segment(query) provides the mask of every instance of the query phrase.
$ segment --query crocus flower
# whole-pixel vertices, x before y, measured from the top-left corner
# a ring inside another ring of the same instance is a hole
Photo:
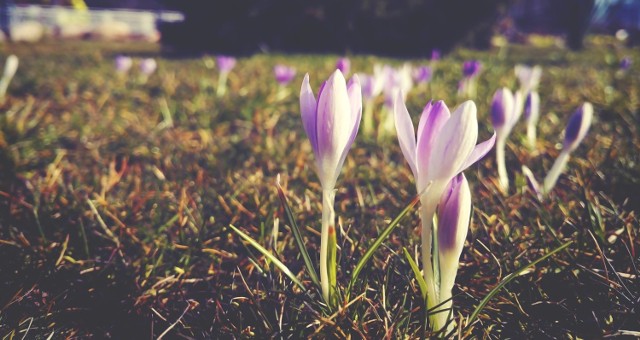
[[[620,68],[622,71],[626,71],[627,70],[631,67],[632,63],[631,57],[627,56],[620,60]]]
[[[217,65],[221,73],[222,72],[230,72],[235,66],[237,61],[234,57],[228,56],[218,56],[216,59]]]
[[[124,56],[120,55],[115,58],[115,63],[116,71],[119,73],[123,74],[128,72],[132,66],[133,62],[131,58],[127,56]]]
[[[443,311],[434,315],[438,320],[437,324],[442,327],[447,324],[450,315],[449,311],[452,307],[452,291],[457,273],[459,262],[469,227],[471,212],[471,193],[465,176],[461,172],[450,181],[442,194],[438,208],[438,229],[437,233],[438,243],[438,255],[440,278],[438,296],[438,309]],[[452,321],[449,325],[448,330],[452,330],[454,326]]]
[[[527,142],[530,149],[534,149],[536,142],[536,126],[539,119],[540,109],[540,98],[538,94],[535,90],[530,91],[526,98],[524,106],[524,116],[527,126]]]
[[[333,290],[336,285],[336,252],[335,213],[333,208],[335,197],[334,188],[339,174],[347,154],[356,136],[360,124],[362,107],[361,89],[357,74],[353,77],[347,85],[341,71],[337,69],[320,88],[317,102],[309,83],[309,74],[305,75],[302,86],[300,96],[301,115],[305,131],[310,141],[316,159],[317,171],[323,191],[323,205],[320,259],[320,278],[323,297],[328,304],[334,301],[335,294]]]
[[[342,57],[337,60],[335,67],[339,70],[345,75],[349,74],[351,67],[351,63],[349,59],[345,57]]]
[[[520,92],[516,92],[515,97],[508,88],[503,88],[496,91],[492,100],[491,113],[491,117],[492,123],[497,134],[496,149],[496,158],[498,169],[499,181],[500,189],[506,194],[508,191],[509,183],[505,161],[505,151],[506,141],[513,127],[518,120],[520,111],[516,109],[522,101],[522,97]]]
[[[374,131],[374,116],[373,111],[376,99],[382,92],[384,86],[385,78],[383,72],[383,68],[379,65],[374,65],[374,71],[372,75],[362,74],[358,74],[362,88],[362,94],[364,107],[362,127],[363,134],[366,136],[371,136]]]
[[[429,309],[438,304],[438,298],[435,279],[434,267],[431,256],[432,230],[433,217],[436,211],[439,201],[449,182],[464,170],[486,155],[495,142],[495,133],[489,140],[476,145],[478,132],[477,111],[474,101],[467,101],[462,104],[451,114],[445,103],[441,100],[435,103],[429,102],[423,110],[417,130],[417,139],[411,119],[404,103],[402,93],[399,92],[396,97],[394,112],[396,126],[399,143],[404,156],[408,163],[416,180],[417,191],[421,194],[422,248],[422,259],[424,276],[427,283],[428,297],[427,302]],[[439,321],[434,319],[434,323]]]
[[[469,98],[474,98],[476,94],[476,79],[482,69],[482,65],[480,61],[476,60],[470,60],[464,62],[462,67],[463,79],[459,83],[458,94],[461,96],[465,96]]]
[[[18,57],[14,55],[11,55],[6,58],[5,65],[2,78],[0,80],[0,100],[4,100],[8,87],[17,70],[19,63]]]
[[[551,169],[545,178],[543,190],[545,194],[548,194],[554,187],[560,175],[563,171],[569,159],[570,153],[576,149],[586,135],[591,124],[593,113],[593,106],[586,101],[572,116],[566,128],[564,141],[562,150]]]
[[[427,83],[431,81],[432,75],[432,68],[429,66],[421,66],[417,68],[416,68],[413,73],[413,79],[414,79],[416,83]]]
[[[157,63],[155,59],[151,58],[146,58],[142,60],[141,61],[139,66],[141,74],[148,76],[154,73],[157,68]]]
[[[282,86],[286,86],[287,85],[292,81],[296,74],[296,69],[292,67],[280,64],[279,64],[274,67],[274,72],[276,81]]]
[[[216,60],[219,70],[218,82],[218,86],[216,92],[218,97],[222,97],[226,93],[227,85],[227,79],[230,72],[236,64],[236,59],[232,57],[228,56],[217,56]]]
[[[537,90],[540,80],[542,73],[542,68],[537,65],[532,67],[525,65],[519,64],[514,67],[514,72],[519,81],[520,85],[520,90],[525,93]]]
[[[440,60],[441,56],[441,53],[439,49],[433,49],[431,52],[431,61],[436,61]]]

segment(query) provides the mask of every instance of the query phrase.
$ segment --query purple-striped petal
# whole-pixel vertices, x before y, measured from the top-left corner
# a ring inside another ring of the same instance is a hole
[[[309,75],[306,74],[303,81],[300,94],[300,101],[301,115],[305,131],[311,143],[314,152],[317,158],[318,156],[316,117],[317,107],[317,102],[309,83]]]
[[[495,92],[492,102],[491,111],[491,120],[495,130],[501,129],[506,126],[507,122],[509,122],[514,111],[514,101],[512,92],[507,88],[503,87]]]
[[[461,250],[465,240],[468,229],[471,209],[471,203],[470,192],[467,180],[463,174],[459,174],[453,177],[446,187],[441,197],[438,215],[439,219],[438,226],[438,246],[441,253],[450,253],[448,252],[460,253],[456,250]]]
[[[427,176],[431,179],[448,182],[451,178],[457,174],[468,157],[472,152],[476,144],[478,131],[477,110],[473,101],[466,101],[459,106],[454,112],[449,120],[442,126],[431,152],[427,166],[428,168]],[[418,152],[420,155],[421,149],[421,141],[418,142]],[[419,170],[422,174],[423,170],[419,159]]]
[[[397,135],[401,150],[411,169],[414,176],[417,181],[418,173],[416,163],[416,139],[413,124],[403,99],[401,91],[397,92],[393,108]]]
[[[419,181],[421,184],[426,185],[426,176],[428,176],[427,170],[432,160],[432,151],[438,139],[442,138],[441,131],[446,122],[451,118],[451,114],[447,106],[444,101],[438,101],[433,104],[429,102],[423,111],[418,128],[416,151],[417,157],[416,156],[417,169],[420,174],[421,179]]]
[[[492,149],[495,144],[496,139],[496,135],[495,131],[491,138],[481,143],[476,145],[472,152],[466,160],[462,166],[460,171],[463,171],[481,159]]]
[[[593,113],[593,107],[590,103],[585,102],[572,116],[565,130],[564,148],[572,152],[580,143],[586,135],[591,124]]]

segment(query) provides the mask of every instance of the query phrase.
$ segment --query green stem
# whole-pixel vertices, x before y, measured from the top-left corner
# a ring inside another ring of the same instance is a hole
[[[334,206],[335,198],[335,194],[333,190],[323,190],[323,201],[322,222],[321,239],[320,262],[320,279],[323,297],[328,304],[332,304],[333,293],[336,286],[336,274],[337,266],[336,262],[337,248],[336,244],[335,215]]]
[[[559,177],[563,171],[569,159],[570,153],[569,151],[563,150],[558,157],[555,162],[551,169],[547,175],[544,181],[543,194],[546,195],[552,190],[556,183]]]
[[[427,288],[427,308],[431,309],[438,304],[439,299],[436,284],[435,276],[432,259],[432,254],[437,254],[437,249],[432,249],[433,238],[436,233],[433,222],[433,217],[434,217],[437,204],[437,195],[431,195],[425,194],[421,199],[421,214],[422,230],[421,234],[422,238],[422,253],[423,273]],[[429,318],[433,328],[435,330],[439,329],[438,320],[434,315],[430,315]]]
[[[226,93],[227,87],[226,89],[227,83],[228,73],[226,72],[222,72],[219,74],[218,81],[218,85],[216,91],[217,98],[218,97],[222,97]]]
[[[506,168],[505,159],[505,150],[506,138],[502,137],[497,139],[496,144],[496,158],[498,170],[500,191],[501,190],[505,196],[508,192],[509,186],[509,181]]]

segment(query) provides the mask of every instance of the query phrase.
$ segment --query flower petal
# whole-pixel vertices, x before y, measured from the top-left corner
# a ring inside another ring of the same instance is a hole
[[[304,78],[301,89],[300,96],[300,103],[301,115],[305,131],[311,143],[314,152],[317,158],[318,157],[316,120],[317,104],[315,97],[309,83],[309,76],[307,72]]]
[[[343,152],[347,145],[353,129],[353,118],[351,112],[351,103],[347,91],[346,82],[341,72],[337,69],[327,81],[325,86],[321,90],[318,100],[317,111],[317,140],[318,166],[323,187],[328,189],[335,185],[335,181],[338,177],[339,169],[336,170]]]
[[[447,182],[458,173],[475,147],[478,132],[477,111],[474,101],[466,101],[459,106],[440,130],[427,165],[428,169],[427,178]]]
[[[443,127],[451,117],[450,111],[444,101],[438,101],[433,104],[430,102],[423,111],[418,128],[417,145],[417,169],[420,174],[422,184],[426,185],[426,178],[429,165],[433,160],[432,157],[433,149],[438,139],[444,138],[441,132]]]
[[[472,152],[468,157],[465,162],[461,167],[460,172],[464,171],[466,169],[478,161],[482,158],[492,149],[495,144],[496,138],[496,134],[495,131],[491,138],[481,143],[476,145]]]
[[[350,102],[352,122],[351,131],[348,141],[341,154],[336,170],[338,174],[342,167],[348,153],[356,137],[358,132],[362,114],[362,99],[361,88],[358,76],[354,75],[349,82],[347,90]]]
[[[395,98],[393,107],[396,129],[397,134],[401,150],[410,167],[416,181],[418,180],[418,173],[416,165],[416,139],[413,124],[403,99],[403,94],[399,91],[398,91]]]

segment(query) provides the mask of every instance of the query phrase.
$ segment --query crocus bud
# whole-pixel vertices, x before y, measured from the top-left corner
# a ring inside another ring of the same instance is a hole
[[[318,174],[323,190],[332,190],[335,186],[336,181],[348,151],[353,143],[359,127],[362,111],[361,87],[356,74],[347,85],[340,70],[336,70],[326,82],[320,87],[317,103],[309,83],[309,75],[305,75],[301,89],[300,102],[302,119],[305,131],[310,141],[315,154]]]
[[[337,59],[336,66],[335,64],[336,69],[340,70],[344,75],[349,74],[351,66],[350,60],[348,58],[344,57]]]
[[[17,70],[19,62],[19,61],[18,57],[14,55],[9,55],[6,60],[5,65],[3,76],[3,78],[12,79],[15,74]]]
[[[436,61],[440,60],[441,56],[441,53],[439,49],[433,49],[431,52],[431,59],[432,61]]]
[[[127,56],[124,56],[120,55],[115,58],[115,65],[117,72],[122,73],[127,73],[130,69],[132,66],[133,62],[131,58]]]
[[[228,56],[218,56],[216,59],[217,65],[221,73],[222,72],[230,72],[236,64],[236,60],[234,57]]]
[[[627,56],[620,61],[620,69],[624,71],[628,70],[631,66],[632,65],[632,61],[631,57]]]
[[[431,80],[432,76],[432,68],[428,66],[420,66],[414,70],[413,75],[414,80],[418,83],[427,83]]]
[[[274,67],[274,72],[276,80],[280,85],[284,86],[288,84],[292,81],[295,76],[296,72],[295,68],[280,64]]]
[[[463,64],[463,74],[465,78],[470,78],[478,75],[482,67],[482,65],[480,61],[476,60],[468,60],[470,61],[465,61]]]
[[[566,128],[563,149],[570,152],[576,149],[585,136],[591,124],[593,113],[593,108],[592,104],[585,102],[572,116]]]
[[[512,92],[507,88],[505,87],[496,91],[493,97],[491,109],[491,118],[493,126],[499,135],[503,134],[503,132],[508,134],[510,130],[514,112],[514,98]]]
[[[532,91],[527,94],[524,106],[524,116],[526,121],[534,123],[538,121],[539,116],[539,112],[540,98],[536,91]]]
[[[151,58],[144,58],[140,63],[140,71],[143,75],[148,76],[154,73],[157,68],[157,63],[155,59]]]
[[[452,179],[446,187],[441,197],[438,207],[438,229],[437,233],[438,245],[438,257],[440,273],[440,291],[439,302],[442,306],[438,309],[443,311],[435,315],[439,320],[437,323],[440,327],[445,325],[449,315],[448,309],[452,308],[452,291],[457,273],[459,262],[469,227],[471,212],[471,194],[467,180],[463,174],[459,174]]]

